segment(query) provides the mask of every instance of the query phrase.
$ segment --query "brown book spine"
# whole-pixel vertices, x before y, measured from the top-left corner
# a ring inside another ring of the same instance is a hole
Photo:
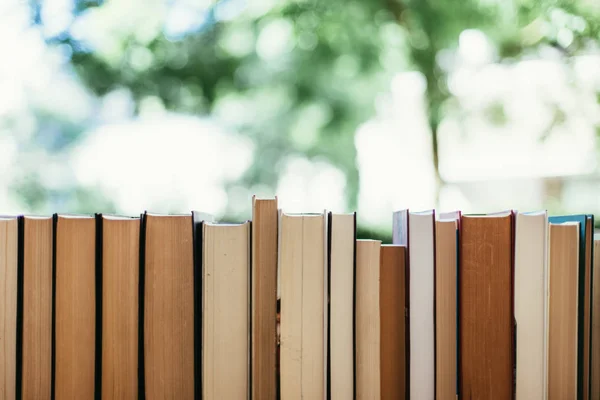
[[[145,214],[144,297],[144,386],[146,399],[174,398],[181,399],[191,399],[195,396],[194,345],[194,288],[193,223],[191,215],[179,216],[161,216]]]
[[[58,216],[56,224],[55,274],[55,356],[54,363],[55,377],[53,397],[57,399],[66,398],[91,399],[95,397],[96,384],[95,355],[96,347],[96,227],[94,217],[82,217]]]
[[[405,346],[406,336],[404,312],[405,308],[405,271],[406,247],[394,245],[383,245],[381,249],[380,274],[380,331],[381,341],[380,345],[381,361],[381,400],[403,399],[406,393],[406,350]]]
[[[455,398],[457,394],[457,260],[457,220],[436,221],[436,269],[435,273],[436,335],[436,400],[450,400]]]
[[[511,213],[504,216],[463,216],[461,222],[460,265],[460,370],[460,392],[462,397],[468,399],[512,399],[514,391],[513,376],[514,357],[512,295],[513,234],[513,217]]]
[[[278,220],[277,199],[253,199],[252,234],[251,305],[251,328],[252,332],[251,349],[252,354],[251,369],[251,383],[252,399],[275,400],[277,392],[276,372],[277,336],[277,262]]]
[[[138,321],[139,249],[140,219],[102,217],[101,223],[102,247],[102,351],[101,375],[102,383],[102,398],[106,399],[127,398],[138,398]]]
[[[548,400],[571,399],[576,399],[578,390],[578,356],[577,352],[578,332],[578,314],[579,248],[579,224],[575,223],[563,224],[551,224],[549,228],[549,318],[548,353]]]
[[[52,300],[52,259],[53,237],[52,218],[33,218],[25,217],[22,221],[22,234],[20,250],[21,264],[20,274],[22,274],[23,285],[21,293],[22,321],[21,339],[22,343],[21,366],[21,394],[23,399],[49,399],[51,394]]]

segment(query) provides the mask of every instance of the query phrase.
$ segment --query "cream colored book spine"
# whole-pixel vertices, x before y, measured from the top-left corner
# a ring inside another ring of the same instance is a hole
[[[547,351],[547,300],[548,286],[547,241],[548,219],[546,211],[537,213],[518,213],[516,217],[515,250],[514,281],[514,298],[515,316],[517,329],[516,348],[516,400],[545,400],[547,396],[546,389]]]

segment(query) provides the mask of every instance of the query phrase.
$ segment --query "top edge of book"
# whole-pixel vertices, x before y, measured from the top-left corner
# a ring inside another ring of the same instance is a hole
[[[441,213],[441,212],[436,214],[437,220],[437,221],[442,222],[455,222],[460,219],[461,213],[460,211],[456,210],[457,211],[445,212]]]
[[[108,220],[132,220],[132,221],[141,219],[139,217],[131,216],[116,215],[110,214],[101,214],[102,218]]]
[[[94,219],[95,217],[94,215],[86,214],[56,214],[58,218],[71,219]]]
[[[281,214],[282,216],[295,217],[323,217],[327,214],[326,213],[325,211],[320,213],[288,213],[281,210]]]
[[[518,212],[518,215],[529,216],[538,216],[547,215],[547,210],[538,210],[538,211],[520,212]]]
[[[550,225],[556,226],[559,225],[575,225],[579,226],[580,222],[578,221],[562,221],[560,222],[550,222]]]
[[[413,212],[414,211],[409,211],[409,214],[413,215],[426,216],[433,215],[435,214],[435,210],[434,209],[430,209],[430,210],[419,211]]]
[[[203,221],[204,225],[213,226],[223,227],[232,226],[240,226],[249,224],[250,222],[248,219],[247,221],[241,222],[215,222]]]
[[[147,210],[144,214],[148,216],[159,217],[191,217],[192,215],[192,213],[178,213],[172,214],[156,213],[148,211]]]
[[[255,195],[254,195],[252,199],[253,202],[260,201],[276,201],[278,200],[277,196],[269,197],[259,197]]]
[[[382,247],[399,248],[407,248],[407,246],[403,244],[394,244],[386,243],[381,245]],[[363,240],[361,239],[356,239],[359,240]]]
[[[590,214],[583,213],[579,214],[572,214],[558,215],[554,215],[549,218],[560,219],[576,219],[585,218],[589,218],[594,214]]]
[[[32,215],[23,215],[24,220],[25,219],[32,220],[48,220],[52,219],[52,216]]]
[[[6,216],[0,215],[0,220],[13,220],[19,218],[16,216]]]
[[[466,214],[461,217],[465,218],[497,218],[509,216],[512,214],[512,210],[507,210],[509,211],[503,211],[494,213],[482,214]]]
[[[331,215],[334,216],[347,216],[354,217],[355,213],[339,213],[331,212]]]
[[[357,242],[366,243],[382,243],[382,241],[377,239],[356,239]],[[403,246],[396,245],[396,246],[401,247]]]

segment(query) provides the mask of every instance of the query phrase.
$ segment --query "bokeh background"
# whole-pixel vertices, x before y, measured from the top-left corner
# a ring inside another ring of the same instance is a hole
[[[552,213],[600,212],[600,0],[159,0],[1,0],[0,5],[0,211],[4,213],[105,212],[138,215],[141,211],[170,212],[204,211],[229,221],[250,218],[252,194],[277,197],[286,212],[357,211],[362,234],[387,237],[394,208],[461,210],[468,212],[547,209]]]

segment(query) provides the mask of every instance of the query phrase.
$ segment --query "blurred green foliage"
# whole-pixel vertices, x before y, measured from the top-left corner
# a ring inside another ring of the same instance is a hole
[[[275,188],[281,161],[288,154],[301,153],[309,157],[323,157],[344,172],[347,178],[347,208],[356,209],[359,183],[353,135],[358,125],[373,115],[376,95],[387,89],[394,73],[411,70],[420,71],[425,79],[429,125],[433,136],[432,151],[438,182],[437,129],[445,114],[452,111],[451,95],[447,86],[447,71],[439,61],[441,52],[456,49],[460,34],[466,29],[480,29],[494,42],[498,59],[508,62],[533,54],[543,45],[558,48],[566,57],[581,52],[600,39],[600,7],[595,0],[514,0],[510,1],[470,0],[286,0],[273,2],[224,0],[203,5],[190,29],[173,34],[159,24],[146,30],[122,29],[111,33],[109,51],[99,51],[69,29],[46,39],[51,46],[62,46],[83,83],[99,97],[119,88],[129,91],[137,107],[148,99],[159,99],[168,110],[197,115],[211,115],[252,138],[258,151],[241,184],[250,187],[259,184]],[[74,21],[105,9],[107,16],[118,1],[75,0]],[[173,7],[184,5],[191,11],[198,10],[197,1],[164,1],[163,13],[168,13]],[[43,2],[32,1],[32,21],[44,26]],[[502,124],[504,111],[500,105],[490,110],[490,119]],[[18,190],[27,190],[30,180],[25,180]],[[144,2],[139,2],[139,15],[144,15]],[[40,194],[33,190],[32,200],[40,201]]]

